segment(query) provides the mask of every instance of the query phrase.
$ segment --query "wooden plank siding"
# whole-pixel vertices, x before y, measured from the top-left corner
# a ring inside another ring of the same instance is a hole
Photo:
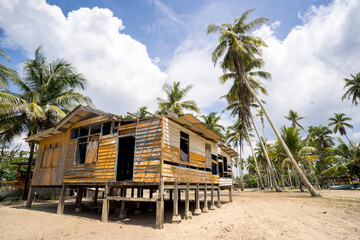
[[[134,161],[134,173],[133,182],[153,182],[158,183],[160,182],[161,166],[161,146],[162,128],[161,119],[153,117],[155,118],[149,120],[145,122],[140,122],[136,127],[136,133]]]
[[[70,140],[65,162],[64,183],[76,183],[80,182],[89,183],[97,183],[115,181],[116,153],[117,155],[117,135],[107,135],[100,138],[99,143],[98,155],[96,163],[75,164],[75,159],[77,144],[77,140]]]
[[[31,184],[35,186],[61,186],[63,181],[63,174],[64,168],[63,159],[65,158],[68,133],[61,133],[52,137],[42,140],[39,145],[37,159],[36,157],[34,172]],[[59,144],[59,148],[54,149],[53,151],[45,152],[45,148],[53,144]],[[52,154],[46,159],[49,162],[43,163],[44,152],[45,154]]]
[[[211,144],[211,153],[217,155],[217,146],[216,144],[205,139],[193,132],[166,118],[165,117],[164,126],[164,140],[162,158],[164,162],[163,171],[164,182],[205,183],[212,183],[216,184],[219,183],[219,176],[215,175],[207,171],[189,168],[189,167],[204,168],[211,168],[211,165],[207,167],[205,156],[205,143]],[[180,131],[181,131],[189,135],[189,162],[181,161],[180,158]]]

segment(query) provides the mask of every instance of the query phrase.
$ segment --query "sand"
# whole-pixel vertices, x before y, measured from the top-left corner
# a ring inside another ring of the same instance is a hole
[[[56,215],[57,201],[34,203],[32,209],[24,208],[25,202],[10,203],[6,202],[0,203],[0,239],[136,239],[237,239],[327,239],[360,239],[360,190],[346,191],[321,190],[322,198],[311,198],[309,193],[302,193],[298,191],[286,191],[281,193],[248,190],[244,192],[234,190],[234,202],[228,203],[227,191],[222,193],[222,207],[208,213],[204,213],[199,216],[195,216],[190,220],[184,220],[179,224],[171,224],[172,210],[168,202],[166,208],[164,229],[160,230],[154,229],[155,221],[155,213],[146,212],[140,215],[135,215],[130,211],[126,220],[120,220],[116,217],[114,212],[110,212],[110,223],[100,223],[101,214],[94,210],[88,209],[80,213],[74,213],[75,206],[72,200],[67,200],[64,215]],[[183,202],[180,206],[180,214],[184,210]],[[192,203],[192,211],[195,205]]]

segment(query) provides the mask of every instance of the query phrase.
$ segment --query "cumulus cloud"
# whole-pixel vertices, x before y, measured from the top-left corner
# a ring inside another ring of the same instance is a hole
[[[84,8],[71,12],[65,17],[59,7],[47,4],[44,0],[21,1],[17,0],[6,0],[0,2],[0,24],[5,33],[3,44],[9,47],[19,47],[23,49],[29,58],[33,57],[34,51],[38,46],[42,45],[48,57],[53,59],[61,57],[67,59],[77,67],[78,71],[84,74],[89,81],[89,85],[86,92],[94,101],[96,107],[114,113],[123,113],[127,111],[135,111],[138,106],[147,105],[153,110],[156,108],[156,99],[161,93],[161,88],[167,76],[152,61],[149,57],[145,46],[127,35],[120,32],[124,27],[122,20],[114,16],[110,10],[96,7],[92,9]]]
[[[266,25],[253,33],[264,39],[268,46],[264,51],[265,69],[273,74],[273,80],[266,84],[270,95],[264,98],[267,103],[270,113],[278,125],[288,123],[283,117],[291,108],[297,111],[307,119],[302,120],[305,126],[312,125],[327,125],[329,117],[333,116],[334,112],[343,112],[352,117],[356,124],[360,118],[360,111],[356,108],[351,108],[351,103],[347,101],[342,102],[341,97],[344,93],[344,84],[343,79],[349,77],[350,73],[356,73],[360,71],[360,26],[360,2],[337,0],[327,6],[311,7],[308,12],[301,16],[304,25],[294,27],[284,40],[279,40],[274,33],[275,25],[270,26]],[[355,125],[354,131],[360,131],[360,126]]]

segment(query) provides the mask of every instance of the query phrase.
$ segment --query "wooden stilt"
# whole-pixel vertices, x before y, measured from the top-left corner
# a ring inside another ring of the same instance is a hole
[[[136,202],[136,208],[134,214],[137,215],[141,214],[142,213],[141,206],[141,202]],[[140,198],[141,196],[141,192],[140,188],[137,188],[137,197]]]
[[[26,208],[31,208],[32,203],[34,196],[33,196],[35,191],[35,187],[31,186],[30,187],[28,194],[26,205]]]
[[[94,200],[94,204],[97,204],[98,196],[98,189],[100,188],[96,187],[95,190]]]
[[[78,189],[76,201],[76,205],[75,212],[81,212],[82,208],[82,207],[81,203],[82,205],[83,192],[84,188],[83,187],[79,187]]]
[[[192,213],[193,212],[189,211],[189,195],[190,189],[189,191],[190,185],[188,182],[186,185],[185,200],[185,210],[184,217],[187,221],[187,219],[191,219],[192,217]]]
[[[163,228],[164,218],[164,184],[162,179],[159,181],[161,181],[159,185],[159,198],[157,202],[156,203],[156,229],[161,229]]]
[[[179,214],[178,213],[178,192],[179,194],[178,188],[178,184],[176,183],[175,182],[174,189],[175,187],[174,192],[173,209],[173,213],[172,222],[175,223],[179,223],[181,222],[181,218]]]
[[[154,212],[155,211],[154,204],[155,203],[151,202],[149,203],[148,212]],[[153,198],[153,190],[151,187],[149,190],[149,198]]]
[[[57,213],[58,214],[60,215],[63,214],[64,208],[65,197],[65,193],[66,187],[64,183],[62,186],[61,193],[61,195],[60,195],[58,204]]]
[[[173,191],[174,190],[170,189],[169,194],[169,199],[171,203],[173,199]]]
[[[214,202],[214,186],[212,183],[211,188],[211,201],[210,210],[215,210],[216,208]]]
[[[181,202],[181,191],[179,188],[178,193],[178,206]]]
[[[194,213],[194,215],[200,215],[201,213],[200,204],[199,189],[199,184],[196,184],[195,196],[196,206]]]
[[[220,208],[221,207],[220,192],[220,186],[218,186],[217,191],[217,207]]]
[[[202,212],[206,213],[209,212],[208,206],[207,195],[207,184],[205,184],[204,193],[204,206]]]
[[[131,188],[131,196],[133,199],[134,195],[134,188]]]
[[[233,202],[233,191],[232,186],[230,186],[229,191],[229,202]]]
[[[123,219],[127,217],[126,208],[125,209],[126,205],[126,202],[124,201],[121,202],[121,207],[119,217],[121,219]],[[122,195],[120,196],[125,197],[126,197],[127,188],[126,190],[126,188],[122,188]]]
[[[108,198],[110,191],[109,186],[107,183],[105,186],[105,191],[103,203],[102,212],[101,222],[108,222],[109,209],[110,201],[109,202]]]

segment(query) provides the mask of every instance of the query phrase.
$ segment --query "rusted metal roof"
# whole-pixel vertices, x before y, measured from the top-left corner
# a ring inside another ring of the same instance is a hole
[[[85,106],[79,105],[71,112],[54,126],[54,127],[28,137],[24,138],[26,142],[33,142],[37,143],[41,141],[42,140],[66,131],[68,129],[75,123],[84,120],[98,116],[102,116],[107,117],[107,118],[116,120],[121,119],[121,116],[105,112],[100,110]]]

